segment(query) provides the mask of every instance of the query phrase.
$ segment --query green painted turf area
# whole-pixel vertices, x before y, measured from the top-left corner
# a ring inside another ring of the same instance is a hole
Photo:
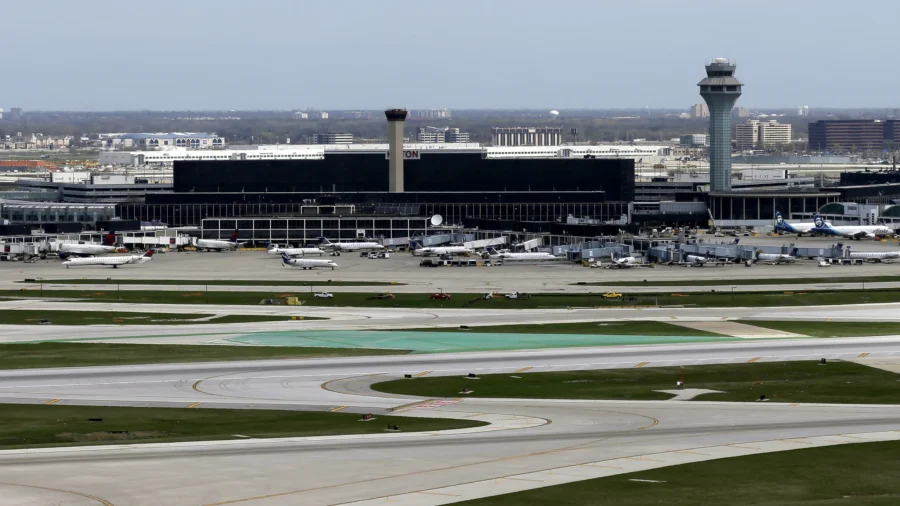
[[[27,325],[31,324],[74,325],[181,325],[266,322],[291,320],[291,316],[267,315],[239,315],[235,314],[219,316],[202,314],[121,312],[50,310],[0,310],[0,324]],[[303,319],[313,319],[317,320],[322,318],[309,317]]]
[[[562,504],[569,506],[693,506],[697,505],[764,506],[796,505],[803,506],[894,506],[900,503],[900,441],[850,444],[722,459],[607,477],[457,503],[466,506],[554,506]],[[661,481],[665,483],[629,481],[634,479]]]
[[[131,344],[73,342],[30,343],[0,344],[0,369],[8,369],[118,365],[250,360],[314,358],[378,355],[392,355],[408,353],[403,350],[380,350],[356,348],[335,348],[263,347],[241,346]]]
[[[819,284],[828,283],[856,283],[891,282],[900,281],[900,275],[885,275],[883,276],[861,276],[857,277],[845,276],[821,277],[763,278],[737,279],[704,279],[682,280],[659,280],[649,279],[645,281],[630,280],[601,282],[582,282],[572,283],[573,285],[588,286],[676,286],[707,286],[764,285]]]
[[[682,326],[656,321],[630,321],[596,322],[583,322],[540,324],[473,326],[466,329],[456,328],[428,328],[402,329],[407,332],[438,332],[445,333],[456,332],[461,334],[468,333],[505,333],[540,334],[592,334],[628,336],[632,335],[649,336],[687,336],[724,337],[720,334],[686,328]]]
[[[260,346],[299,346],[304,347],[325,346],[347,348],[372,348],[410,350],[416,353],[431,353],[550,348],[683,343],[736,341],[740,338],[719,337],[711,334],[695,335],[693,330],[684,329],[683,335],[558,334],[518,333],[482,333],[458,331],[440,332],[425,332],[392,330],[378,331],[363,331],[343,330],[325,331],[315,330],[258,332],[226,338],[230,342]]]
[[[56,405],[27,405],[1,404],[0,409],[0,449],[85,445],[247,439],[235,435],[263,438],[383,433],[389,424],[396,425],[405,432],[458,429],[485,425],[477,421],[387,416],[378,415],[371,422],[360,422],[362,415],[350,413],[326,413],[251,409],[243,410],[168,408],[96,407]]]
[[[763,393],[771,402],[808,403],[900,403],[900,375],[848,362],[831,362],[824,366],[809,360],[805,362],[788,362],[689,366],[683,368],[686,388],[713,389],[724,393],[700,395],[696,400],[711,401],[756,401]],[[647,368],[633,369],[485,375],[476,380],[466,380],[462,375],[450,377],[426,377],[377,383],[371,388],[382,392],[430,397],[459,397],[459,392],[467,387],[474,391],[470,397],[515,398],[589,399],[658,400],[670,399],[672,395],[655,390],[673,390],[682,376],[682,367]]]
[[[113,302],[178,304],[216,304],[259,305],[262,300],[296,296],[308,306],[344,307],[470,308],[475,309],[520,309],[586,307],[680,306],[691,307],[769,307],[883,303],[900,302],[900,289],[808,291],[802,292],[783,291],[775,292],[735,292],[683,294],[676,292],[649,294],[627,294],[621,299],[605,299],[598,294],[536,294],[528,299],[509,300],[499,296],[485,301],[480,293],[453,293],[451,300],[432,300],[429,293],[397,293],[394,298],[378,299],[377,294],[356,292],[336,293],[332,299],[316,299],[309,291],[249,292],[125,290],[37,290],[32,288],[19,290],[0,290],[0,298],[25,299],[50,298]]]
[[[43,279],[43,284],[81,284],[104,285],[179,285],[222,286],[270,286],[305,287],[312,286],[326,288],[330,286],[392,286],[403,285],[404,283],[369,281],[340,281],[324,280],[316,282],[277,280],[251,280],[229,279],[199,280],[163,279],[116,279],[108,277],[101,279],[80,278],[76,279]],[[36,280],[27,280],[18,282],[35,285],[39,284]]]
[[[740,323],[821,338],[838,337],[873,336],[900,334],[900,322],[851,322],[797,321],[771,321],[741,320]]]

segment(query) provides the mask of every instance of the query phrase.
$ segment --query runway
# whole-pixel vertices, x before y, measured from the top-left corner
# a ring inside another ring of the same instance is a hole
[[[466,494],[486,495],[535,486],[535,480],[514,477],[569,466],[605,466],[601,463],[622,458],[653,466],[697,459],[697,452],[711,458],[746,452],[804,447],[805,442],[752,443],[855,433],[843,441],[862,441],[863,433],[900,431],[900,406],[841,406],[654,401],[650,402],[456,399],[415,404],[420,399],[374,394],[366,386],[374,380],[427,371],[432,375],[508,372],[526,367],[542,370],[630,367],[647,360],[653,365],[774,360],[859,355],[900,356],[900,344],[892,339],[867,339],[755,341],[714,345],[628,347],[337,359],[8,371],[0,372],[0,395],[2,402],[39,402],[60,398],[58,403],[185,406],[201,401],[203,407],[310,409],[349,406],[345,411],[382,413],[389,409],[408,416],[489,417],[506,424],[505,430],[368,436],[173,444],[77,449],[0,452],[0,471],[5,495],[20,504],[41,504],[51,493],[37,486],[80,493],[60,504],[91,504],[86,495],[114,505],[289,504],[338,504],[410,494],[399,504],[443,504],[454,497],[428,491],[469,484]]]

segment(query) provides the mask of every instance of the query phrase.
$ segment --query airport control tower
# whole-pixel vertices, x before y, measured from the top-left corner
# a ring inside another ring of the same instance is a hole
[[[404,192],[404,153],[403,149],[404,135],[404,123],[409,111],[405,109],[389,109],[384,112],[388,121],[389,167],[389,192]]]
[[[733,76],[737,67],[726,58],[717,58],[711,63],[706,66],[707,77],[699,82],[700,94],[707,103],[710,117],[709,137],[710,153],[710,191],[716,192],[731,191],[731,112],[737,100],[741,95],[742,83]]]

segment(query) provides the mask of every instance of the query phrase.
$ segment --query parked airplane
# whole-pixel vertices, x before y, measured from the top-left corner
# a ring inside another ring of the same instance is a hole
[[[338,266],[334,261],[323,259],[290,258],[286,253],[281,253],[283,265],[304,269],[311,269],[319,267],[329,267],[333,270]]]
[[[870,252],[856,252],[850,251],[847,258],[854,260],[858,259],[873,262],[882,263],[891,263],[896,260],[900,259],[900,251]],[[838,243],[836,248],[843,249],[843,244]]]
[[[238,230],[235,230],[232,234],[230,240],[200,239],[197,240],[195,246],[199,250],[214,251],[233,250],[247,243],[238,243]]]
[[[448,246],[422,247],[418,242],[414,241],[412,243],[412,249],[413,255],[423,256],[440,255],[463,255],[472,253],[472,250],[463,246]]]
[[[276,245],[270,245],[267,251],[270,254],[280,254],[284,253],[291,257],[313,255],[324,255],[325,252],[321,249],[316,247],[283,248]]]
[[[816,226],[813,231],[821,234],[837,236],[860,240],[864,238],[871,238],[888,236],[894,234],[894,231],[888,227],[883,225],[857,226],[832,226],[830,223],[826,223],[819,214],[814,214],[814,221]]]
[[[334,243],[330,242],[327,238],[321,237],[319,240],[321,247],[337,251],[348,251],[371,250],[380,250],[384,249],[384,246],[375,242],[371,241],[340,242]]]
[[[758,250],[755,259],[758,262],[766,262],[775,265],[783,263],[792,263],[798,259],[798,248],[793,248],[790,254],[765,253]]]
[[[126,255],[98,257],[74,258],[63,261],[61,265],[66,267],[77,266],[108,265],[118,269],[118,265],[137,264],[141,264],[151,260],[154,253],[152,249],[143,255]]]
[[[61,243],[58,250],[60,257],[65,258],[68,256],[85,256],[104,255],[115,251],[115,232],[111,232],[105,235],[101,244],[87,241],[79,241],[76,243]]]
[[[626,257],[616,259],[611,253],[611,264],[607,268],[615,267],[618,268],[628,268],[642,266],[645,264],[640,263],[636,258],[630,255]]]
[[[775,218],[775,230],[784,233],[793,233],[799,236],[812,233],[816,227],[815,222],[793,223],[786,222],[780,212],[781,211],[776,211]]]
[[[704,256],[694,255],[687,255],[685,258],[685,264],[693,266],[703,266],[709,262],[709,258]]]
[[[542,261],[565,260],[565,257],[558,257],[546,252],[525,252],[521,253],[505,252],[499,252],[493,248],[488,248],[488,257],[492,259],[500,259],[504,261]]]

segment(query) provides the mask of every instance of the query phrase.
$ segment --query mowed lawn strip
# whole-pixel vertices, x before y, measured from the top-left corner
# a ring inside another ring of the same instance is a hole
[[[900,504],[900,442],[885,442],[848,444],[714,460],[613,476],[457,503],[461,506],[552,506],[563,504],[570,506],[687,506],[704,505],[755,506],[804,505],[827,506],[892,506]]]
[[[363,415],[350,413],[325,413],[275,410],[202,409],[171,408],[94,407],[85,406],[0,404],[0,448],[4,449],[83,445],[218,440],[241,439],[235,435],[263,438],[383,433],[389,425],[396,425],[405,432],[456,429],[481,426],[483,422],[430,418],[412,418],[376,415],[375,420],[368,422],[359,422]]]
[[[896,335],[900,333],[900,322],[874,322],[856,321],[852,322],[818,321],[771,321],[741,320],[740,323],[788,332],[798,333],[814,337],[843,337],[866,336]]]
[[[375,384],[372,389],[382,392],[430,397],[459,397],[464,388],[472,389],[471,397],[571,399],[658,400],[670,399],[672,395],[655,390],[674,390],[683,376],[687,388],[710,389],[724,392],[698,396],[696,400],[713,401],[756,401],[763,395],[772,402],[807,403],[875,403],[900,404],[900,375],[850,362],[830,362],[826,366],[814,361],[798,362],[772,362],[653,368],[649,366],[639,368],[560,372],[545,372],[483,375],[477,380],[468,380],[461,375],[449,377],[427,377],[392,381]]]
[[[485,300],[480,293],[453,293],[450,300],[430,299],[430,293],[398,293],[391,297],[379,298],[377,293],[343,292],[335,293],[333,298],[315,298],[309,291],[291,290],[273,292],[125,290],[47,290],[24,289],[20,290],[0,290],[0,298],[19,299],[67,299],[88,301],[134,303],[253,305],[258,305],[266,299],[283,299],[287,297],[298,297],[306,306],[339,307],[369,307],[509,309],[588,307],[676,306],[695,307],[770,307],[886,303],[900,302],[900,289],[754,292],[682,293],[675,291],[652,294],[625,294],[623,298],[607,299],[599,294],[535,294],[529,298],[511,300],[500,296]]]
[[[504,333],[529,334],[576,334],[599,335],[636,335],[659,336],[721,336],[721,334],[687,328],[663,322],[648,321],[602,322],[589,322],[509,325],[474,326],[464,329],[457,327],[438,327],[407,329],[400,329],[401,331],[418,332],[441,332]]]
[[[4,309],[0,311],[0,324],[27,325],[32,324],[73,325],[175,325],[229,323],[247,323],[281,321],[291,320],[291,316],[279,315],[243,315],[237,314],[217,316],[206,314],[165,313],[116,312],[104,311],[35,310]],[[304,317],[303,319],[322,319],[314,317]]]
[[[22,343],[0,344],[0,369],[12,369],[146,364],[250,360],[290,359],[405,354],[408,351],[350,348],[281,347],[259,346],[177,345],[69,342]]]

